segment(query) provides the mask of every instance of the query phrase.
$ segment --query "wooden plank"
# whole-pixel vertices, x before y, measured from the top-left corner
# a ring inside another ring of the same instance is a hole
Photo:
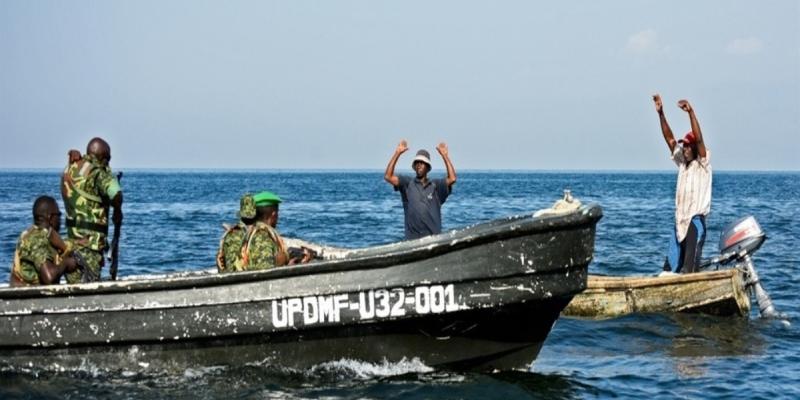
[[[587,288],[584,292],[576,296],[562,313],[567,316],[598,318],[610,318],[635,313],[680,312],[697,312],[723,316],[734,315],[745,316],[749,314],[750,308],[749,296],[745,289],[743,272],[736,269],[656,277],[635,276],[631,277],[589,276]]]

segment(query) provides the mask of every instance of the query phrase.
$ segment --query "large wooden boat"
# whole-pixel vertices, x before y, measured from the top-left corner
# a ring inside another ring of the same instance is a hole
[[[746,282],[745,271],[738,268],[730,268],[721,270],[688,274],[671,274],[663,276],[639,276],[621,277],[589,275],[587,288],[583,293],[576,295],[562,313],[568,316],[598,318],[610,318],[632,313],[676,312],[699,313],[723,316],[748,316],[750,311],[750,298],[745,286]]]
[[[86,284],[0,289],[0,366],[56,366],[61,368],[90,362],[130,369],[267,362],[290,367],[303,367],[329,361],[351,359],[382,362],[416,358],[430,366],[485,369],[526,368],[533,361],[563,308],[586,287],[588,265],[592,259],[596,224],[603,214],[599,206],[589,205],[567,212],[509,217],[421,239],[344,252],[338,256],[304,265],[232,274],[194,273]]]

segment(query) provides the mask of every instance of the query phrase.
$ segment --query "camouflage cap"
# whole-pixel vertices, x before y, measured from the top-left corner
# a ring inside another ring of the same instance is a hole
[[[240,202],[239,218],[245,218],[250,219],[256,217],[256,204],[253,194],[248,193],[243,195]]]
[[[275,194],[271,192],[267,191],[263,191],[253,196],[255,203],[256,207],[273,206],[280,204],[282,200]]]

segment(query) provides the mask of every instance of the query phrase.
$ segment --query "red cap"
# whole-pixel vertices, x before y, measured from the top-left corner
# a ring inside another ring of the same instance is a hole
[[[684,138],[678,141],[679,143],[691,145],[696,143],[696,138],[692,131],[689,131],[684,137]]]

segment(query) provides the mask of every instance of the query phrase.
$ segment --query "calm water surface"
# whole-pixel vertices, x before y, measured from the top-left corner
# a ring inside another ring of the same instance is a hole
[[[292,370],[269,364],[173,371],[123,370],[94,365],[66,371],[50,366],[0,372],[0,398],[373,398],[603,398],[607,397],[654,398],[800,398],[800,331],[798,290],[800,173],[751,173],[717,172],[714,177],[712,212],[705,254],[713,254],[723,225],[749,213],[756,216],[769,238],[754,258],[763,282],[779,310],[789,314],[789,323],[759,320],[756,310],[749,319],[678,315],[642,315],[604,321],[559,319],[530,372],[479,374],[434,371],[412,358],[398,363],[372,364],[343,360],[304,370]],[[169,272],[211,268],[224,221],[233,223],[242,192],[271,189],[284,197],[279,228],[285,235],[338,246],[359,247],[391,242],[403,238],[402,209],[398,195],[383,181],[381,171],[335,172],[249,171],[236,172],[127,170],[122,183],[126,198],[120,275],[159,274]],[[463,172],[442,213],[446,230],[498,217],[528,212],[551,205],[567,187],[582,201],[602,204],[605,215],[598,225],[595,258],[589,272],[608,274],[653,274],[663,265],[666,241],[672,227],[675,173],[597,173]],[[43,193],[60,199],[58,171],[0,171],[0,263],[10,264],[17,235],[29,225],[32,200]],[[8,282],[8,266],[0,269],[0,281]]]

